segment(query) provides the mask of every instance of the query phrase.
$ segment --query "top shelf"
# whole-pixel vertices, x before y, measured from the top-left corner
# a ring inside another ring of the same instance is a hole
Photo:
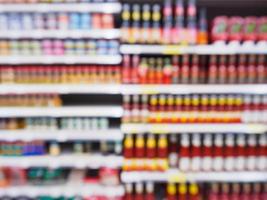
[[[0,7],[0,12],[87,12],[108,13],[119,13],[121,10],[121,4],[119,3],[78,3],[72,4],[74,3],[66,4],[59,3],[57,4],[1,4]]]
[[[237,44],[223,44],[201,45],[188,46],[174,45],[135,45],[127,44],[121,45],[120,52],[123,54],[152,54],[175,55],[189,54],[208,55],[224,55],[247,54],[267,54],[267,42],[263,41],[256,44],[251,43]]]

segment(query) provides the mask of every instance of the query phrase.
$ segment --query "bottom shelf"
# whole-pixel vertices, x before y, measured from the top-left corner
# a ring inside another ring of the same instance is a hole
[[[171,169],[164,172],[141,172],[137,171],[127,172],[122,172],[121,177],[122,182],[126,183],[143,182],[171,182],[178,183],[187,181],[192,182],[267,182],[267,175],[266,171],[258,172],[260,171],[246,171],[224,172],[192,172],[186,173],[175,169]]]

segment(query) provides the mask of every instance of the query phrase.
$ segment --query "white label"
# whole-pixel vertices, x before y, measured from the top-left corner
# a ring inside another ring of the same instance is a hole
[[[190,167],[192,171],[200,171],[201,164],[202,160],[201,162],[202,159],[199,157],[193,157],[191,161],[191,167]]]
[[[212,163],[213,159],[210,157],[204,157],[202,160],[202,167],[204,171],[210,171],[212,167]]]
[[[250,170],[255,170],[256,166],[256,158],[253,156],[249,156],[247,159],[247,169]]]
[[[213,163],[213,169],[216,171],[222,171],[223,169],[224,160],[223,157],[215,157]]]
[[[191,160],[192,159],[185,157],[187,158],[180,158],[179,162],[179,166],[182,171],[189,171]]]
[[[258,170],[262,170],[262,171],[267,169],[267,158],[264,156],[260,156],[259,158],[258,156],[257,163],[257,168]]]
[[[242,156],[240,156],[236,158],[236,166],[235,164],[236,170],[241,171],[245,169],[245,158]]]
[[[231,171],[234,169],[234,158],[232,157],[228,157],[225,159],[225,163],[223,164],[225,164],[224,168],[226,169],[224,170]]]

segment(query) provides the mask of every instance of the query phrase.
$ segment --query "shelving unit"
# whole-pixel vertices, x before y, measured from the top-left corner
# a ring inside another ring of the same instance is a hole
[[[120,50],[122,54],[152,54],[175,55],[189,54],[206,55],[225,55],[248,54],[267,54],[267,42],[263,41],[256,44],[251,43],[239,44],[234,43],[232,44],[222,44],[200,45],[189,46],[173,45],[147,45],[125,44],[121,45],[121,46]]]
[[[120,55],[94,55],[74,56],[65,55],[63,56],[28,56],[12,55],[10,56],[0,56],[0,64],[110,64],[110,65],[114,64],[118,64],[121,62],[121,58],[122,59]]]
[[[119,3],[90,3],[90,5],[89,5],[85,3],[74,3],[76,4],[71,3],[63,4],[64,3],[50,4],[41,4],[37,3],[39,4],[1,4],[0,7],[0,12],[90,12],[111,13],[119,13],[121,10],[121,4]]]
[[[1,31],[0,36],[0,38],[18,39],[29,38],[39,39],[44,38],[53,38],[62,39],[69,38],[73,39],[86,38],[99,39],[97,38],[104,39],[116,39],[120,38],[120,30],[116,29],[95,29],[91,30],[45,30],[39,31],[41,30],[21,31]]]
[[[27,130],[0,130],[0,140],[5,141],[15,141],[19,140],[22,141],[43,140],[64,141],[84,140],[93,141],[120,141],[123,139],[123,135],[120,129],[97,130],[82,130],[84,131],[78,130],[42,130],[38,129],[34,130],[29,130],[25,129]]]
[[[131,134],[144,133],[164,134],[173,133],[178,133],[176,134],[183,133],[235,133],[260,134],[266,132],[267,132],[267,125],[259,124],[215,124],[217,123],[209,124],[193,124],[166,124],[162,123],[164,124],[123,124],[121,129],[125,133]]]
[[[39,156],[31,156],[15,157],[17,156],[11,157],[0,157],[0,162],[2,167],[20,167],[24,168],[33,167],[47,167],[54,168],[63,167],[82,168],[86,168],[86,167],[90,168],[97,169],[101,167],[105,167],[118,168],[122,166],[123,158],[120,156],[110,155],[106,156],[99,154],[83,155],[82,153],[81,155],[77,154],[62,154],[64,155],[56,156],[45,155]]]
[[[177,170],[169,170],[165,172],[123,172],[121,176],[123,183],[144,182],[165,182],[182,183],[187,181],[200,182],[254,182],[256,181],[261,182],[265,182],[267,178],[267,174],[264,172],[253,171],[225,172],[206,172],[184,173]]]
[[[64,13],[66,30],[45,26],[31,29],[6,26],[6,30],[0,30],[0,48],[4,47],[0,59],[0,64],[8,74],[8,67],[17,67],[11,74],[10,82],[30,81],[28,75],[34,77],[38,67],[42,68],[38,75],[44,80],[50,78],[51,83],[6,83],[0,84],[0,95],[9,95],[12,99],[14,94],[57,94],[62,101],[62,107],[0,107],[0,151],[19,146],[21,152],[1,153],[0,160],[0,199],[5,196],[13,198],[24,196],[38,199],[43,196],[55,198],[64,197],[90,199],[94,199],[98,196],[108,199],[122,199],[127,192],[127,185],[132,186],[130,195],[132,199],[137,199],[138,184],[142,184],[141,196],[148,193],[147,185],[152,184],[154,198],[162,200],[156,196],[158,186],[164,187],[171,183],[179,184],[185,182],[188,188],[196,183],[198,191],[204,190],[201,184],[209,184],[207,190],[214,184],[227,183],[231,188],[233,183],[238,183],[242,189],[238,193],[244,192],[242,183],[251,183],[254,191],[254,184],[267,184],[267,171],[256,170],[264,167],[266,142],[261,140],[267,137],[267,124],[261,123],[248,124],[240,123],[123,123],[145,121],[138,118],[153,115],[153,102],[157,111],[163,112],[168,111],[173,112],[175,98],[180,94],[182,101],[177,106],[186,106],[185,112],[193,110],[197,112],[208,113],[209,109],[223,111],[234,107],[232,96],[238,95],[242,96],[242,103],[238,102],[238,109],[245,105],[258,119],[265,114],[255,112],[265,105],[262,100],[267,94],[267,81],[262,81],[259,70],[254,77],[238,78],[241,55],[246,55],[243,65],[248,68],[252,55],[256,55],[255,60],[262,55],[267,56],[267,40],[262,40],[255,42],[250,41],[214,42],[211,37],[206,38],[207,42],[191,42],[197,45],[184,45],[184,37],[170,46],[162,41],[167,22],[176,26],[180,17],[184,24],[204,28],[209,36],[212,20],[218,15],[233,16],[261,16],[266,15],[267,4],[265,0],[196,0],[196,15],[190,14],[189,1],[185,1],[185,5],[164,5],[162,0],[152,1],[114,1],[110,0],[93,2],[89,1],[81,3],[35,3],[0,3],[0,14],[16,13],[22,17],[27,12],[26,20],[35,20],[32,14],[47,14],[39,19],[49,21],[50,14],[55,14],[50,20],[59,23],[59,14]],[[67,174],[80,169],[97,183],[85,183],[83,177],[75,182],[67,181],[50,185],[32,185],[28,182],[24,185],[1,187],[2,171],[12,168],[23,171],[24,177],[30,168],[67,169]],[[148,38],[144,38],[135,43],[125,40],[124,29],[133,28],[128,32],[140,31],[139,36],[145,35],[146,25],[152,33],[152,26],[162,33],[154,44],[148,42]],[[189,80],[197,76],[198,84],[141,84],[145,83],[163,83],[166,73],[165,68],[168,64],[177,66],[171,73],[178,83],[183,75],[182,69],[184,65]],[[22,50],[30,44],[31,39],[35,40],[42,50],[52,49],[60,42],[57,53],[65,51],[66,55],[32,55]],[[97,52],[108,49],[110,54],[99,55],[95,53],[79,55],[75,53],[68,55],[66,50],[73,49],[78,50],[85,39],[90,39],[85,49],[93,49]],[[27,145],[41,140],[44,155],[25,155]],[[217,170],[204,170],[204,158],[213,158],[211,166],[216,166],[215,157],[224,161],[224,171]],[[259,161],[252,170],[242,171],[226,169],[228,157],[232,163],[242,162],[243,169],[248,169],[251,162]],[[228,70],[231,54],[235,58],[233,62],[234,69],[231,84],[211,84],[207,83],[210,77],[216,79],[222,71],[221,79],[210,82],[227,82],[233,70]],[[199,158],[203,158],[200,162],[202,171],[182,171],[182,158],[192,165]],[[84,73],[89,77],[99,76],[96,84],[86,83],[77,83],[79,76]],[[142,82],[134,79],[142,74],[142,63],[143,59],[147,69],[154,64],[151,74],[145,72],[148,78]],[[109,184],[113,178],[120,178],[119,185],[105,184],[100,170],[107,170]],[[208,27],[199,23],[201,7],[210,10],[206,18]],[[82,19],[81,14],[86,14],[84,23],[91,23],[92,29],[84,29],[82,25],[72,29],[70,24],[81,23]],[[212,74],[210,55],[216,55],[216,73]],[[56,83],[64,75],[69,78],[73,76],[74,83]],[[203,94],[215,96],[215,102],[211,107],[211,98],[201,103]],[[244,70],[246,74],[253,73],[260,64],[256,61],[252,67]],[[9,55],[8,48],[12,49],[11,41],[20,55]],[[236,158],[233,162],[231,153],[243,156],[245,161]],[[184,16],[178,16],[179,6],[184,6]],[[195,105],[191,99],[191,94],[199,94]],[[192,71],[193,55],[197,55],[195,70]],[[55,78],[50,74],[54,66],[58,66]],[[60,152],[59,156],[53,153],[53,143]],[[73,145],[71,152],[65,150],[63,145]],[[223,103],[217,101],[218,94],[223,94]],[[51,116],[56,128],[49,129]],[[86,123],[88,130],[82,125],[76,126],[77,121]],[[89,129],[93,120],[98,129]],[[206,195],[209,191],[204,191],[200,199],[206,199]],[[112,78],[117,79],[111,84],[104,84]],[[44,127],[48,128],[23,129],[23,127]],[[44,39],[48,39],[48,45],[41,43]],[[65,126],[65,120],[74,126]],[[149,94],[156,97],[155,104]],[[184,95],[190,99],[186,105]],[[189,188],[187,192],[188,200],[191,192]],[[170,16],[164,11],[172,10]],[[75,67],[81,69],[76,75]],[[175,164],[171,165],[174,153]],[[169,165],[176,167],[165,170]],[[168,189],[161,192],[168,195]],[[253,104],[250,108],[246,100]],[[129,9],[122,4],[128,3]],[[236,81],[243,84],[232,84]],[[133,67],[139,68],[137,73]],[[146,10],[149,16],[144,16]],[[181,152],[185,149],[191,152]],[[183,157],[182,153],[189,154]],[[221,103],[220,108],[215,107]]]
[[[58,197],[62,196],[66,197],[79,196],[91,196],[89,195],[102,196],[111,197],[122,196],[124,193],[124,188],[121,186],[105,186],[94,184],[80,185],[74,184],[70,184],[54,186],[35,186],[31,185],[27,186],[18,186],[14,187],[2,188],[0,190],[0,196],[9,196],[13,197],[24,196],[30,197],[45,196],[50,196],[55,198]]]
[[[69,116],[76,117],[74,116],[80,117],[84,116],[85,117],[121,117],[122,115],[123,110],[122,110],[121,106],[67,106],[63,107],[1,107],[0,110],[0,116],[3,117],[35,117],[33,116],[40,117],[42,116],[47,117],[47,116],[54,117],[65,117]]]
[[[267,94],[267,84],[219,84],[194,84],[188,85],[184,84],[170,85],[155,84],[143,85],[137,85],[115,84],[0,84],[0,94],[7,94],[11,91],[16,94],[31,93],[47,93],[70,94],[121,94],[125,95],[130,94],[160,94],[164,93],[169,94],[191,94],[195,93],[202,94],[237,94]]]

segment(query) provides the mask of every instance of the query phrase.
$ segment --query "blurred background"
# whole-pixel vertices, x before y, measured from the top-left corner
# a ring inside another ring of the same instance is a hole
[[[0,0],[0,200],[9,200],[137,200],[267,200],[267,23],[267,0],[79,0]]]

